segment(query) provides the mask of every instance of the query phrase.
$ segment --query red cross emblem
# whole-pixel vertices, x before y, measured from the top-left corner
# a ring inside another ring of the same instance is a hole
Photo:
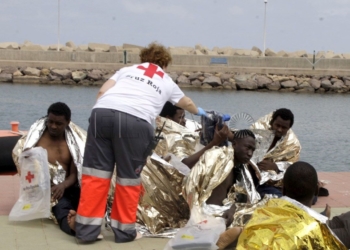
[[[31,174],[31,172],[29,170],[28,173],[26,177],[24,178],[30,183],[32,182],[30,181],[34,178],[34,174]]]
[[[157,71],[158,67],[159,66],[150,63],[148,67],[148,68],[143,67],[145,66],[141,66],[141,65],[137,67],[138,69],[145,70],[144,75],[149,77],[152,78],[156,74],[162,78],[163,78],[164,74],[162,71]]]

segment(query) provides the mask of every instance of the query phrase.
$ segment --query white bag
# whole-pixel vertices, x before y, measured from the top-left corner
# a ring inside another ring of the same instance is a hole
[[[51,196],[50,192],[50,179],[48,161],[47,151],[41,147],[36,147],[25,151],[20,155],[19,162],[21,170],[20,183],[20,194],[18,200],[13,207],[9,215],[9,221],[25,221],[40,218],[48,218],[50,215],[50,200]]]
[[[174,238],[169,241],[164,250],[177,250],[175,249],[190,250],[198,249],[205,250],[213,250],[218,249],[216,244],[220,236],[226,229],[225,222],[223,218],[204,214],[201,209],[197,207],[193,207],[190,219],[184,228],[181,228],[176,234]]]

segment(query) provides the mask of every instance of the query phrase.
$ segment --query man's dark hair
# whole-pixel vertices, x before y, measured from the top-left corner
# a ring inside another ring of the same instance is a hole
[[[280,117],[284,120],[289,120],[290,122],[290,128],[291,128],[294,122],[294,116],[290,109],[282,108],[280,109],[278,109],[273,113],[272,118],[270,122],[270,125],[278,118],[276,117]]]
[[[234,134],[233,140],[238,139],[240,139],[245,138],[249,136],[253,138],[253,139],[257,139],[256,138],[254,134],[251,130],[245,129],[237,131]]]
[[[162,112],[161,110],[160,116],[165,117],[170,116],[168,117],[172,117],[176,114],[177,110],[182,110],[182,108],[176,106],[171,103],[172,102],[167,101],[163,107]]]
[[[51,104],[49,108],[48,109],[47,114],[48,116],[50,112],[51,113],[58,116],[62,116],[63,115],[67,121],[70,121],[71,117],[71,111],[69,107],[64,103],[60,102],[56,102],[56,103]]]
[[[316,194],[318,181],[317,173],[314,167],[308,163],[299,161],[288,167],[284,175],[283,182],[284,195],[285,195],[302,203],[310,201],[314,196]]]

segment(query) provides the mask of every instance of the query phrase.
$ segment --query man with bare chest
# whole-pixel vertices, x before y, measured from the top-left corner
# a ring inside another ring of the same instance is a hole
[[[213,190],[211,195],[205,203],[210,204],[222,206],[223,204],[223,200],[226,199],[228,194],[235,183],[239,181],[242,181],[241,168],[243,168],[243,164],[248,163],[252,156],[254,152],[256,145],[255,137],[253,133],[249,130],[240,130],[233,135],[232,145],[234,149],[234,166],[224,181],[220,184]],[[227,227],[231,224],[233,220],[233,216],[236,209],[234,202],[230,209],[224,212],[223,216],[226,220]],[[243,197],[240,195],[236,197],[236,202],[247,202],[247,197]]]
[[[60,180],[60,183],[56,184],[51,181],[51,198],[52,202],[56,201],[56,205],[51,208],[60,226],[61,230],[69,234],[74,235],[74,231],[69,226],[67,217],[69,213],[69,210],[76,210],[79,200],[79,195],[80,191],[77,180],[77,169],[75,165],[66,140],[66,130],[70,124],[71,112],[69,108],[66,104],[58,102],[51,105],[48,110],[45,123],[46,127],[41,137],[35,146],[41,147],[47,150],[49,163],[55,166],[62,166],[62,167],[66,173],[64,180]]]

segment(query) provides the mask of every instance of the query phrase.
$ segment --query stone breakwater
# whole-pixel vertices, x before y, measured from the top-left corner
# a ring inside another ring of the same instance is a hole
[[[169,76],[182,88],[218,89],[237,90],[266,91],[295,92],[340,93],[350,92],[350,76],[342,76],[326,75],[322,76],[302,75],[282,75],[226,72],[224,73],[218,72],[208,73],[207,72],[168,72]],[[115,73],[115,70],[77,70],[30,67],[16,68],[18,67],[3,67],[0,71],[0,82],[11,83],[39,84],[56,85],[71,85],[94,86],[100,86]]]

